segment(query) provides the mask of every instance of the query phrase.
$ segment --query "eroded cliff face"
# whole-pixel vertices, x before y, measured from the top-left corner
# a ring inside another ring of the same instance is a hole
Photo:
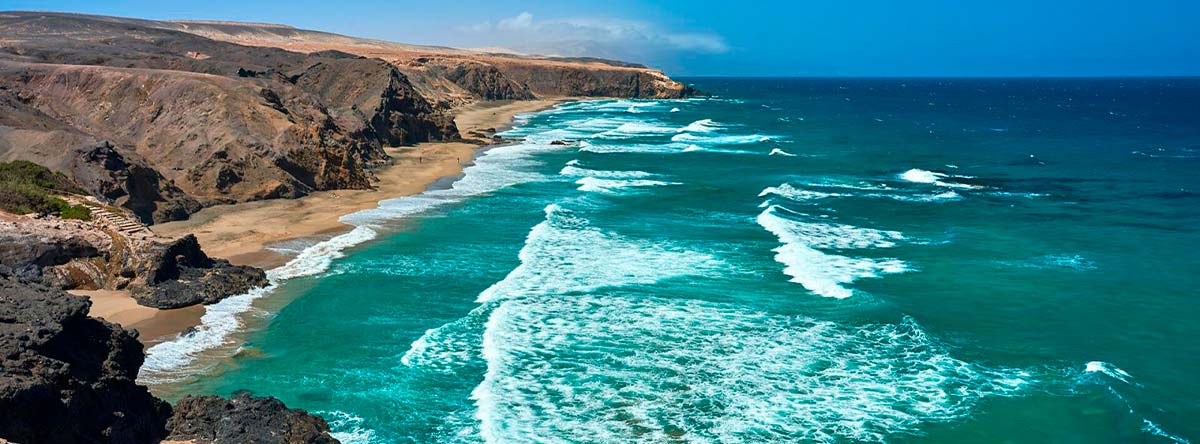
[[[412,86],[405,75],[387,62],[336,52],[308,54],[215,41],[192,34],[92,17],[64,14],[0,13],[0,106],[13,115],[0,118],[0,158],[29,160],[74,174],[81,183],[107,175],[107,179],[89,189],[136,212],[147,223],[180,219],[206,205],[270,198],[301,196],[315,190],[370,187],[373,178],[369,166],[387,161],[383,146],[457,138],[457,130],[445,110],[436,110]],[[83,168],[79,159],[102,158]],[[96,157],[97,146],[107,151]]]
[[[413,45],[353,37],[270,24],[189,21],[185,22],[155,22],[151,26],[191,33],[213,39],[255,46],[274,47],[315,54],[327,51],[335,51],[382,59],[392,64],[409,76],[414,86],[431,102],[454,104],[474,99],[497,100],[524,100],[536,97],[582,96],[640,98],[682,98],[696,93],[691,88],[666,76],[662,72],[636,64],[592,58],[567,58],[494,53],[443,47]]]
[[[275,398],[256,398],[242,392],[229,399],[212,396],[183,398],[174,409],[135,381],[144,359],[143,347],[134,332],[87,315],[90,305],[88,299],[26,281],[14,275],[8,267],[0,264],[0,442],[72,444],[155,444],[163,441],[202,444],[231,443],[286,444],[336,444],[325,421],[302,410],[290,409]]]

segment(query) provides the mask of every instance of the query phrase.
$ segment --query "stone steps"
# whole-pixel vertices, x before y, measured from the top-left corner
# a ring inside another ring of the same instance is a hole
[[[103,207],[90,202],[83,202],[83,204],[89,207],[92,213],[94,220],[119,232],[128,236],[154,236],[150,229],[140,222],[125,216],[116,214]]]

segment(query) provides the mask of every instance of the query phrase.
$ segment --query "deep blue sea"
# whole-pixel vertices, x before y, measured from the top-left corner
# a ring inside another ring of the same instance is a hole
[[[754,79],[704,78],[688,80],[714,97],[683,100],[609,100],[574,102],[520,118],[506,136],[524,141],[483,151],[463,176],[418,196],[384,201],[380,208],[344,217],[355,231],[291,248],[302,251],[290,264],[272,271],[273,287],[211,306],[204,325],[188,336],[152,348],[142,378],[169,395],[250,390],[326,416],[344,443],[1200,443],[1200,79]]]

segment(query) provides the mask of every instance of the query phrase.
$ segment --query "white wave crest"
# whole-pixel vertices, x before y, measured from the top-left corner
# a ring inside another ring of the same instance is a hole
[[[720,266],[721,262],[706,254],[675,249],[669,246],[642,241],[631,240],[591,227],[588,221],[557,205],[551,205],[545,208],[546,220],[532,228],[519,255],[521,264],[504,279],[481,293],[479,301],[484,302],[531,294],[560,294],[586,291],[602,287],[635,284],[648,284],[672,277],[703,274]]]
[[[845,225],[802,222],[782,217],[776,213],[778,206],[772,205],[759,214],[756,221],[779,239],[782,245],[775,249],[775,260],[785,266],[784,273],[792,277],[792,281],[821,296],[841,299],[849,297],[854,293],[844,285],[861,278],[871,278],[886,274],[901,273],[908,270],[907,264],[899,259],[879,259],[843,256],[820,251],[822,249],[865,249],[894,247],[897,241],[905,238],[900,232],[875,230]]]
[[[782,197],[798,202],[821,199],[838,198],[876,198],[889,199],[906,202],[941,202],[958,200],[963,197],[953,190],[946,191],[934,194],[920,194],[891,189],[885,186],[878,187],[849,185],[845,186],[831,186],[823,184],[810,184],[815,189],[799,188],[785,182],[777,187],[769,187],[760,192],[759,197],[771,195]]]
[[[676,130],[676,131],[681,133],[686,132],[698,133],[711,132],[715,131],[722,126],[710,119],[703,119],[701,120],[695,121],[683,127]]]
[[[613,129],[601,132],[595,135],[595,137],[602,138],[629,138],[661,134],[669,134],[674,132],[674,129],[668,126],[642,121],[626,122]]]
[[[573,177],[592,177],[615,178],[644,178],[656,176],[654,174],[641,171],[626,171],[604,170],[594,170],[578,166],[578,162],[567,166],[560,170],[561,175]]]
[[[1091,361],[1085,364],[1085,372],[1092,373],[1099,373],[1120,381],[1126,383],[1131,383],[1133,376],[1112,364],[1101,361]]]
[[[680,183],[640,179],[609,179],[597,177],[584,177],[574,182],[580,187],[576,188],[581,191],[604,193],[614,193],[621,189],[652,187],[661,186],[677,185]]]
[[[758,134],[746,135],[697,135],[689,133],[678,133],[670,139],[675,142],[717,145],[737,145],[759,143],[774,140],[771,136]]]
[[[906,181],[914,183],[931,184],[944,187],[971,189],[977,189],[982,187],[974,185],[945,181],[943,180],[952,176],[946,175],[948,174],[918,169],[914,168],[899,174],[899,178]],[[969,176],[953,176],[956,177],[969,178]]]
[[[778,148],[774,148],[767,154],[770,155],[777,155],[790,157],[794,157],[795,155],[782,150],[782,149]]]

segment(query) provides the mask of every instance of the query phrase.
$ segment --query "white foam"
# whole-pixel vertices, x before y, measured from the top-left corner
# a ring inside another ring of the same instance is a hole
[[[644,178],[656,176],[654,174],[641,171],[626,171],[604,170],[594,170],[578,166],[578,162],[567,166],[560,170],[560,175],[575,177],[591,177],[614,178]]]
[[[615,128],[598,133],[594,137],[605,138],[629,138],[647,136],[662,134],[670,134],[676,132],[673,128],[664,125],[643,121],[634,121],[621,124],[621,125]]]
[[[680,183],[640,179],[609,179],[597,177],[584,177],[574,182],[579,185],[578,190],[588,192],[609,193],[613,193],[623,189],[676,185]]]
[[[138,380],[143,383],[164,383],[182,380],[191,372],[186,370],[195,360],[196,356],[202,352],[228,344],[228,336],[242,327],[238,316],[250,309],[252,302],[273,290],[275,286],[271,285],[266,287],[256,288],[245,294],[229,297],[215,304],[206,306],[199,326],[171,340],[160,343],[147,349],[144,363],[139,372]]]
[[[794,157],[795,155],[782,150],[779,148],[775,148],[770,151],[768,155],[778,155],[783,156]]]
[[[229,335],[243,327],[239,316],[251,309],[253,301],[271,293],[282,281],[298,277],[315,275],[327,271],[334,260],[343,256],[342,250],[373,239],[377,232],[361,225],[348,232],[311,246],[283,265],[267,272],[268,286],[253,289],[247,293],[226,298],[215,304],[207,305],[199,326],[170,340],[155,345],[146,350],[146,358],[139,374],[139,380],[151,383],[159,383],[179,381],[194,373],[191,368],[200,353],[216,348],[233,344]]]
[[[683,149],[683,152],[688,152],[701,151],[704,149],[698,145],[692,144],[687,146],[687,147]]]
[[[670,139],[675,142],[718,145],[733,145],[750,144],[770,141],[773,137],[759,134],[745,135],[697,135],[690,133],[678,133]]]
[[[652,144],[646,143],[636,144],[632,144],[580,143],[580,151],[601,154],[632,153],[647,154],[673,154],[683,152],[691,145],[676,143],[666,143]]]
[[[491,315],[482,334],[486,371],[483,382],[473,390],[480,435],[486,443],[521,442],[534,437],[545,442],[568,442],[569,437],[585,436],[596,442],[620,442],[633,435],[641,442],[739,443],[744,442],[885,442],[902,433],[917,433],[923,424],[962,419],[982,397],[1017,395],[1024,386],[1023,377],[1015,372],[989,369],[951,358],[913,322],[849,326],[799,317],[782,316],[697,301],[625,297],[613,294],[591,294],[572,297],[535,297],[504,301]]]
[[[758,196],[761,197],[772,195],[783,197],[795,201],[801,201],[830,198],[853,196],[850,194],[826,192],[802,189],[799,189],[785,182],[777,187],[768,187],[761,191]]]
[[[531,294],[558,294],[586,291],[607,286],[652,283],[671,277],[703,274],[721,266],[721,262],[706,254],[676,249],[666,245],[626,239],[591,227],[588,221],[557,205],[551,205],[545,208],[546,220],[532,228],[519,255],[521,264],[504,279],[481,293],[479,301],[484,302]]]
[[[672,109],[668,112],[674,113],[676,112],[680,112],[680,109],[676,107],[677,108],[670,108]]]
[[[947,177],[942,173],[938,173],[914,168],[906,171],[900,175],[900,178],[907,181],[917,183],[924,183],[933,184],[938,182],[939,178]]]
[[[683,127],[676,130],[676,132],[691,132],[695,133],[697,132],[702,133],[715,131],[722,126],[710,119],[703,119],[701,120],[695,121]]]
[[[1101,361],[1090,361],[1085,366],[1085,372],[1092,373],[1100,373],[1125,383],[1131,383],[1133,376],[1112,364]]]
[[[942,202],[958,200],[962,198],[956,191],[950,190],[934,194],[922,194],[890,189],[885,185],[880,186],[826,183],[821,182],[806,185],[815,189],[799,188],[787,183],[782,184],[777,187],[769,187],[760,192],[759,197],[771,195],[782,197],[799,202],[819,199],[840,198],[876,198],[889,199],[906,202]],[[829,189],[834,189],[840,191],[824,191]]]
[[[942,181],[950,176],[944,173],[929,171],[915,168],[906,171],[900,174],[899,178],[909,182],[927,184],[933,184],[938,186],[971,189],[976,189],[981,187],[974,185]],[[968,176],[956,176],[954,177],[971,178]]]
[[[369,444],[379,442],[375,431],[364,426],[365,419],[345,412],[336,411],[320,411],[314,412],[327,421],[330,427],[332,436],[343,444]]]
[[[1177,444],[1190,444],[1189,440],[1178,435],[1172,434],[1162,429],[1159,425],[1148,419],[1143,419],[1143,423],[1142,430],[1147,433],[1167,439]]]
[[[782,217],[776,214],[778,207],[773,204],[758,215],[757,222],[779,239],[782,245],[775,249],[775,260],[785,266],[784,273],[792,277],[792,281],[821,296],[841,299],[849,297],[854,293],[844,285],[861,278],[871,278],[886,274],[901,273],[908,270],[907,264],[897,259],[879,259],[843,256],[820,251],[827,250],[886,248],[894,246],[905,237],[899,232],[868,229],[846,225],[803,222]]]

